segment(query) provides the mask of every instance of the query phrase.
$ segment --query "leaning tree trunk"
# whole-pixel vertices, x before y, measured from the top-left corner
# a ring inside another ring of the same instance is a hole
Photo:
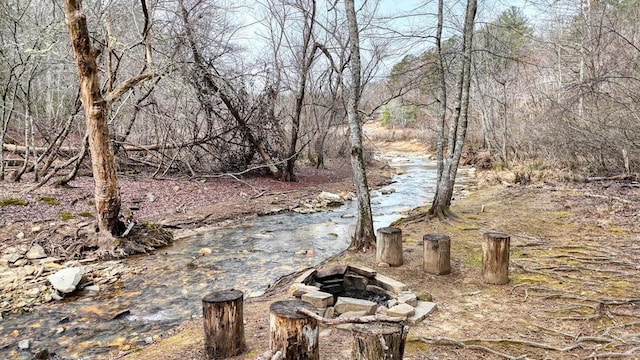
[[[357,218],[356,231],[352,240],[351,248],[355,250],[364,250],[375,247],[376,240],[374,231],[369,192],[363,153],[362,131],[359,119],[358,107],[359,107],[361,88],[361,69],[358,26],[355,9],[354,0],[345,0],[345,6],[349,29],[349,38],[351,51],[350,66],[352,78],[351,79],[351,88],[349,94],[347,110],[348,121],[350,130],[351,148],[351,161],[358,202],[358,214]]]
[[[85,16],[81,11],[81,0],[64,0],[64,7],[66,24],[72,43],[80,81],[81,99],[85,112],[94,179],[95,183],[95,202],[97,213],[97,221],[100,232],[117,233],[119,226],[119,216],[121,201],[118,185],[115,159],[110,146],[107,122],[108,103],[102,96],[98,79],[98,70],[96,62],[96,50],[92,47]]]

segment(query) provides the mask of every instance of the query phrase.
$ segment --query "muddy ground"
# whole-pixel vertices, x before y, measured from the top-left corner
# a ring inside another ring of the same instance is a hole
[[[421,214],[426,209],[416,209],[408,219],[395,225],[403,229],[404,265],[396,268],[378,268],[372,253],[345,253],[327,262],[364,264],[405,283],[414,291],[428,291],[439,306],[423,323],[411,327],[404,359],[573,359],[640,358],[640,188],[634,182],[600,181],[592,183],[559,181],[546,174],[532,174],[532,184],[514,185],[512,174],[489,171],[480,174],[479,188],[465,198],[455,200],[452,210],[458,217],[447,221],[427,220]],[[352,190],[349,162],[331,164],[328,170],[302,170],[299,183],[282,183],[264,179],[212,178],[194,182],[186,179],[156,181],[134,179],[122,185],[125,207],[137,207],[136,216],[189,230],[281,208],[290,208],[323,190],[337,193]],[[27,196],[42,207],[17,218],[5,208],[1,209],[0,252],[45,240],[41,233],[56,234],[60,228],[72,229],[92,220],[81,216],[85,205],[90,212],[91,186],[76,184],[74,189],[43,188]],[[123,348],[117,358],[138,359],[203,359],[202,319],[193,319],[155,343],[140,349]],[[247,299],[244,313],[248,352],[236,359],[254,359],[268,347],[268,306],[274,301],[288,298],[285,280],[262,297]],[[489,285],[481,282],[481,234],[493,230],[511,235],[510,282],[506,285]],[[452,237],[451,275],[435,276],[422,272],[422,235],[436,232]],[[351,336],[348,331],[324,327],[320,335],[321,359],[341,359],[351,356]],[[381,167],[370,176],[372,184],[383,183],[387,172]],[[4,182],[0,197],[21,193],[13,185]],[[50,205],[39,199],[51,195],[62,205]],[[60,218],[60,211],[72,213],[75,217],[65,220]],[[31,231],[35,225],[45,227],[37,232]]]

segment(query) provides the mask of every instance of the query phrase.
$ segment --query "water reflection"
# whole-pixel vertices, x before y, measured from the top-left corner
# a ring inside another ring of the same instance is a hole
[[[234,228],[217,229],[210,232],[182,240],[152,255],[136,257],[125,261],[130,270],[115,286],[114,290],[96,295],[86,294],[41,306],[32,313],[7,318],[0,323],[0,331],[6,340],[0,343],[0,359],[31,359],[37,349],[46,349],[65,357],[89,359],[103,359],[120,350],[127,350],[144,343],[165,332],[172,326],[201,312],[200,298],[209,291],[233,288],[241,290],[250,296],[260,295],[270,283],[289,273],[316,265],[325,259],[347,248],[354,229],[355,204],[351,203],[329,212],[302,215],[291,213],[260,217]],[[401,216],[402,212],[426,204],[435,185],[435,164],[422,158],[393,158],[390,165],[399,169],[401,174],[394,177],[394,183],[382,190],[395,191],[385,196],[378,190],[372,196],[375,229],[385,226]],[[18,351],[17,342],[30,338],[30,350]]]

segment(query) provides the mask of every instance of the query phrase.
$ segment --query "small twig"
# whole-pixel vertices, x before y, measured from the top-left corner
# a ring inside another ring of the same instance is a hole
[[[125,232],[120,236],[125,237],[130,233],[131,229],[132,230],[136,223],[135,221],[130,221]]]

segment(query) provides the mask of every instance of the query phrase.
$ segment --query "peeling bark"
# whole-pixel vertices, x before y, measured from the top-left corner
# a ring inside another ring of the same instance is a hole
[[[98,70],[96,62],[96,51],[92,46],[87,27],[86,16],[82,13],[80,0],[64,0],[64,7],[66,23],[72,44],[80,80],[81,98],[84,109],[88,132],[93,174],[95,183],[95,199],[98,227],[101,232],[116,234],[119,227],[119,216],[121,201],[116,172],[116,165],[114,156],[111,149],[107,121],[108,103],[102,95],[98,79]]]

